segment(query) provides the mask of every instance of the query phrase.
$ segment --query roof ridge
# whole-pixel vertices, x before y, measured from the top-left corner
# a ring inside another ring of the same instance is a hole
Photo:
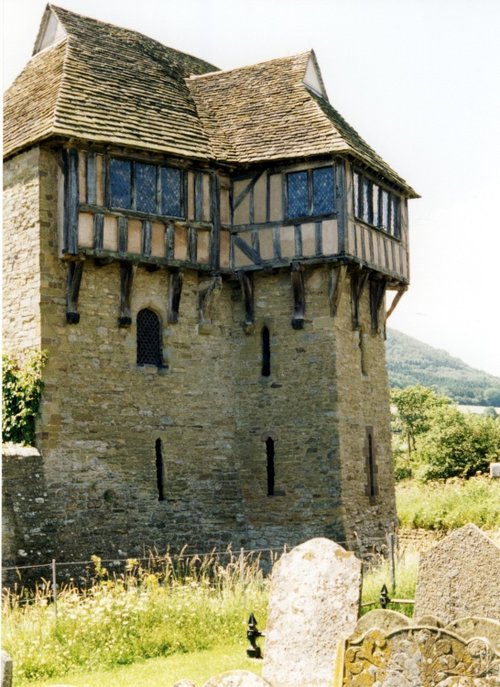
[[[194,75],[190,75],[187,80],[192,80],[229,74],[233,72],[250,70],[254,68],[259,67],[273,63],[286,62],[301,57],[309,56],[315,52],[311,48],[310,50],[283,57],[278,57],[251,64],[238,67],[234,67],[226,70],[221,69],[213,72],[208,72],[204,74]]]

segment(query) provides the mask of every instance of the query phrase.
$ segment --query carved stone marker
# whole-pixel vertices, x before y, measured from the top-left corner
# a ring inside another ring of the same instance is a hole
[[[203,687],[271,687],[268,682],[258,675],[252,672],[244,670],[233,670],[211,678],[206,682],[204,683]]]
[[[4,651],[2,651],[1,660],[1,687],[12,687],[13,671],[13,665],[12,660],[8,654]]]
[[[339,641],[351,634],[356,625],[359,607],[361,579],[361,563],[354,555],[328,539],[316,538],[302,544],[283,556],[275,566],[272,575],[264,657],[263,677],[275,687],[331,687],[335,655]]]
[[[387,634],[376,629],[369,630],[362,638],[347,640],[343,660],[343,673],[339,672],[333,687],[497,687],[500,683],[500,656],[484,636],[465,639],[442,628],[409,626],[395,630]]]
[[[480,616],[500,620],[500,595],[498,591],[500,576],[500,548],[475,525],[470,524],[455,531],[426,552],[421,555],[419,565],[415,605],[415,618],[418,623],[422,616],[430,614],[440,619],[445,625],[458,618],[468,616]]]
[[[449,632],[454,633],[465,639],[470,639],[474,637],[486,637],[495,651],[500,655],[500,622],[486,618],[474,617],[467,617],[458,619],[447,625],[445,629]]]
[[[354,631],[352,637],[360,637],[365,634],[368,630],[376,628],[387,634],[390,631],[409,626],[412,623],[408,617],[398,612],[386,609],[374,609],[362,616],[358,621]]]

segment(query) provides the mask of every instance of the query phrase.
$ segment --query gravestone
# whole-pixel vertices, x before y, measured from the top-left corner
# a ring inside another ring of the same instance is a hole
[[[2,650],[1,661],[1,687],[12,687],[13,671],[13,663],[11,658],[6,652]]]
[[[354,555],[328,539],[316,538],[302,544],[283,556],[273,569],[272,575],[264,657],[263,677],[274,687],[331,687],[334,662],[338,643],[352,632],[356,625],[359,609],[361,578],[361,563]]]
[[[351,638],[347,641],[342,659],[343,671],[338,671],[332,687],[498,687],[500,683],[500,657],[486,637],[476,637],[465,639],[442,628],[407,626],[386,633],[377,629],[370,630],[361,637]]]
[[[500,622],[486,618],[474,617],[467,617],[458,619],[447,625],[445,629],[458,635],[465,639],[470,639],[474,637],[486,637],[489,641],[496,652],[500,655]]]
[[[499,591],[500,569],[500,548],[475,525],[470,524],[453,532],[428,551],[421,554],[418,573],[414,615],[417,623],[422,616],[434,614],[443,624],[447,624],[461,617],[477,616],[500,620],[500,596]]]
[[[395,611],[387,609],[374,609],[364,615],[359,619],[353,632],[352,637],[360,637],[366,633],[370,629],[376,628],[386,633],[399,628],[408,626],[412,623],[407,616]]]
[[[252,672],[244,670],[233,670],[213,677],[204,683],[203,687],[271,687],[268,682],[258,675]]]

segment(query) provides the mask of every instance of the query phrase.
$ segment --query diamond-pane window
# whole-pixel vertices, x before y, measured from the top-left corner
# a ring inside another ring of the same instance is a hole
[[[334,212],[335,207],[334,198],[334,176],[332,167],[326,167],[313,170],[313,214],[317,215],[322,214],[328,214]]]
[[[381,192],[381,217],[380,228],[387,230],[389,224],[389,197],[388,192],[382,189]]]
[[[292,218],[296,217],[300,217],[308,215],[308,174],[305,172],[295,172],[287,175],[287,179],[288,217]]]
[[[148,164],[135,163],[135,181],[136,203],[136,210],[147,213],[157,213],[156,202],[156,166]]]
[[[160,170],[161,178],[161,214],[171,216],[182,217],[182,174],[180,169],[162,167]]]
[[[132,166],[130,161],[115,159],[111,159],[109,167],[110,173],[110,202],[112,207],[124,208],[131,209],[131,192],[132,188],[131,177]]]
[[[137,316],[137,366],[152,365],[161,367],[162,363],[162,355],[161,324],[158,315],[150,309],[142,309]]]

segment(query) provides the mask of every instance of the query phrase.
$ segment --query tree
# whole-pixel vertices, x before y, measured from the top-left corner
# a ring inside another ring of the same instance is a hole
[[[418,385],[401,389],[396,389],[391,392],[391,401],[397,409],[398,417],[397,421],[406,440],[408,453],[408,459],[411,460],[412,451],[416,451],[416,445],[417,437],[425,433],[430,428],[430,419],[434,411],[438,408],[450,405],[450,399],[444,396],[439,396],[432,389]]]
[[[428,430],[419,438],[418,455],[419,466],[417,473],[422,480],[443,479],[453,477],[467,478],[488,470],[489,463],[500,460],[500,424],[494,419],[483,414],[463,414],[456,407],[444,406],[433,411]]]

